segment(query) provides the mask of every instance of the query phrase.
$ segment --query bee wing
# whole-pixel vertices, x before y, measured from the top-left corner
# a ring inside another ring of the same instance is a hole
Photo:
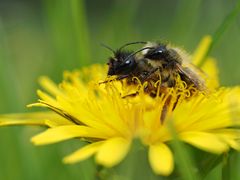
[[[181,65],[177,63],[177,67],[179,72],[186,78],[195,85],[195,87],[201,91],[206,91],[207,88],[206,88],[204,79],[203,79],[199,73],[197,73],[197,71],[202,72],[199,70],[197,70],[197,67],[193,68],[195,70],[191,70],[193,69],[189,67],[184,67]],[[190,65],[193,66],[195,65]],[[196,73],[195,71],[196,68]]]

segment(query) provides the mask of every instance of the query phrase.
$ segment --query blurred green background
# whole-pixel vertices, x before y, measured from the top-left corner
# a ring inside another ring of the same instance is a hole
[[[105,43],[114,48],[118,47],[127,42],[143,40],[155,41],[160,40],[168,41],[185,48],[189,53],[193,52],[201,38],[207,34],[213,34],[236,4],[237,0],[210,0],[206,1],[196,0],[151,0],[147,1],[141,0],[93,0],[89,1],[73,0],[0,0],[0,113],[16,113],[29,111],[25,106],[30,103],[35,102],[37,98],[35,94],[38,85],[37,81],[39,76],[47,75],[57,82],[61,81],[63,71],[76,69],[82,66],[97,63],[105,63],[110,55],[110,52],[100,46],[100,43]],[[79,144],[72,141],[43,147],[34,147],[29,141],[31,136],[39,132],[39,128],[23,127],[1,127],[0,132],[0,180],[37,179],[94,179],[95,169],[92,159],[75,165],[63,165],[61,161],[62,157],[78,148]],[[235,85],[240,84],[240,17],[238,16],[231,24],[213,48],[210,55],[217,59],[220,70],[221,85]],[[220,176],[215,174],[215,178]]]

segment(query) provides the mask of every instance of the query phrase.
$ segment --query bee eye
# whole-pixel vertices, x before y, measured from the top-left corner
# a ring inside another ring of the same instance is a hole
[[[147,71],[143,71],[143,75],[146,75],[144,76],[148,75],[148,72]]]
[[[127,65],[131,63],[131,62],[132,61],[128,60],[126,61],[125,62],[126,66]]]

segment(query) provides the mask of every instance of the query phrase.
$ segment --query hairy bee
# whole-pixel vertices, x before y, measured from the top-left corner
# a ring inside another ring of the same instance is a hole
[[[193,86],[200,91],[204,91],[206,89],[204,81],[197,72],[201,71],[193,65],[188,61],[189,57],[184,51],[179,48],[171,46],[167,44],[156,43],[150,42],[134,42],[126,44],[120,48],[116,51],[115,51],[108,47],[115,55],[109,59],[108,66],[108,75],[117,75],[117,80],[127,79],[128,83],[135,83],[132,77],[137,77],[142,83],[147,81],[149,85],[145,88],[145,92],[153,96],[156,94],[156,87],[154,87],[153,83],[161,79],[161,85],[162,89],[169,87],[174,87],[176,84],[176,79],[178,76],[189,86]],[[123,50],[126,46],[139,43],[144,44],[144,47],[136,51],[129,51]]]
[[[184,81],[187,86],[186,88],[194,86],[198,91],[205,91],[206,89],[204,81],[198,73],[200,70],[193,65],[188,61],[188,55],[182,50],[178,48],[165,44],[149,42],[134,42],[126,44],[120,48],[116,51],[106,46],[105,47],[109,49],[113,52],[114,56],[110,58],[107,64],[109,65],[108,72],[108,76],[116,75],[118,80],[126,79],[128,84],[134,84],[139,83],[132,77],[136,77],[142,82],[140,83],[148,82],[146,87],[144,87],[144,92],[148,93],[151,97],[156,97],[159,88],[155,86],[155,83],[160,81],[160,90],[159,92],[164,94],[169,87],[175,87],[177,83],[177,79],[179,78]],[[160,117],[160,121],[163,122],[165,118],[167,113],[175,108],[178,103],[178,98],[171,104],[172,97],[168,96],[163,107],[162,112]],[[144,47],[136,51],[129,51],[123,50],[126,46],[140,43],[145,44]],[[136,96],[138,92],[122,97]],[[170,107],[170,104],[174,105]]]

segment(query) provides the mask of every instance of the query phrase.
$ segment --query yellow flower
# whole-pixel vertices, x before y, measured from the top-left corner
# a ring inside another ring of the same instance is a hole
[[[184,88],[184,84],[180,82],[178,88],[169,88],[166,94],[152,98],[145,94],[140,90],[140,94],[132,98],[122,98],[123,95],[132,91],[131,87],[127,87],[117,81],[113,81],[99,85],[99,81],[105,78],[106,72],[106,68],[99,65],[94,65],[81,71],[69,72],[65,72],[63,82],[58,86],[46,77],[41,78],[40,83],[47,93],[39,90],[38,94],[40,98],[39,102],[29,106],[41,106],[49,108],[53,112],[40,113],[31,118],[20,120],[2,116],[0,121],[0,125],[26,124],[35,125],[43,125],[49,128],[45,131],[35,136],[30,140],[37,145],[44,145],[74,138],[79,138],[90,143],[82,148],[64,158],[64,163],[74,163],[88,158],[95,155],[96,162],[107,167],[111,167],[117,164],[124,159],[130,148],[133,140],[137,138],[149,149],[148,154],[149,161],[152,168],[155,173],[167,176],[173,171],[174,165],[174,158],[171,150],[168,145],[174,138],[169,127],[173,127],[177,135],[180,140],[205,151],[217,154],[225,152],[232,148],[240,151],[239,136],[239,131],[236,127],[239,125],[240,105],[240,88],[220,88],[211,92],[211,94],[205,95],[200,93],[188,98],[188,90]],[[208,65],[203,66],[208,72],[208,79],[207,84],[210,89],[218,88],[217,73],[212,60],[207,60]],[[166,111],[164,111],[164,106],[169,97],[172,98]],[[163,113],[166,113],[164,121],[159,120]],[[199,57],[203,51],[196,53]],[[206,41],[200,47],[206,46]],[[140,84],[140,89],[145,86]]]

